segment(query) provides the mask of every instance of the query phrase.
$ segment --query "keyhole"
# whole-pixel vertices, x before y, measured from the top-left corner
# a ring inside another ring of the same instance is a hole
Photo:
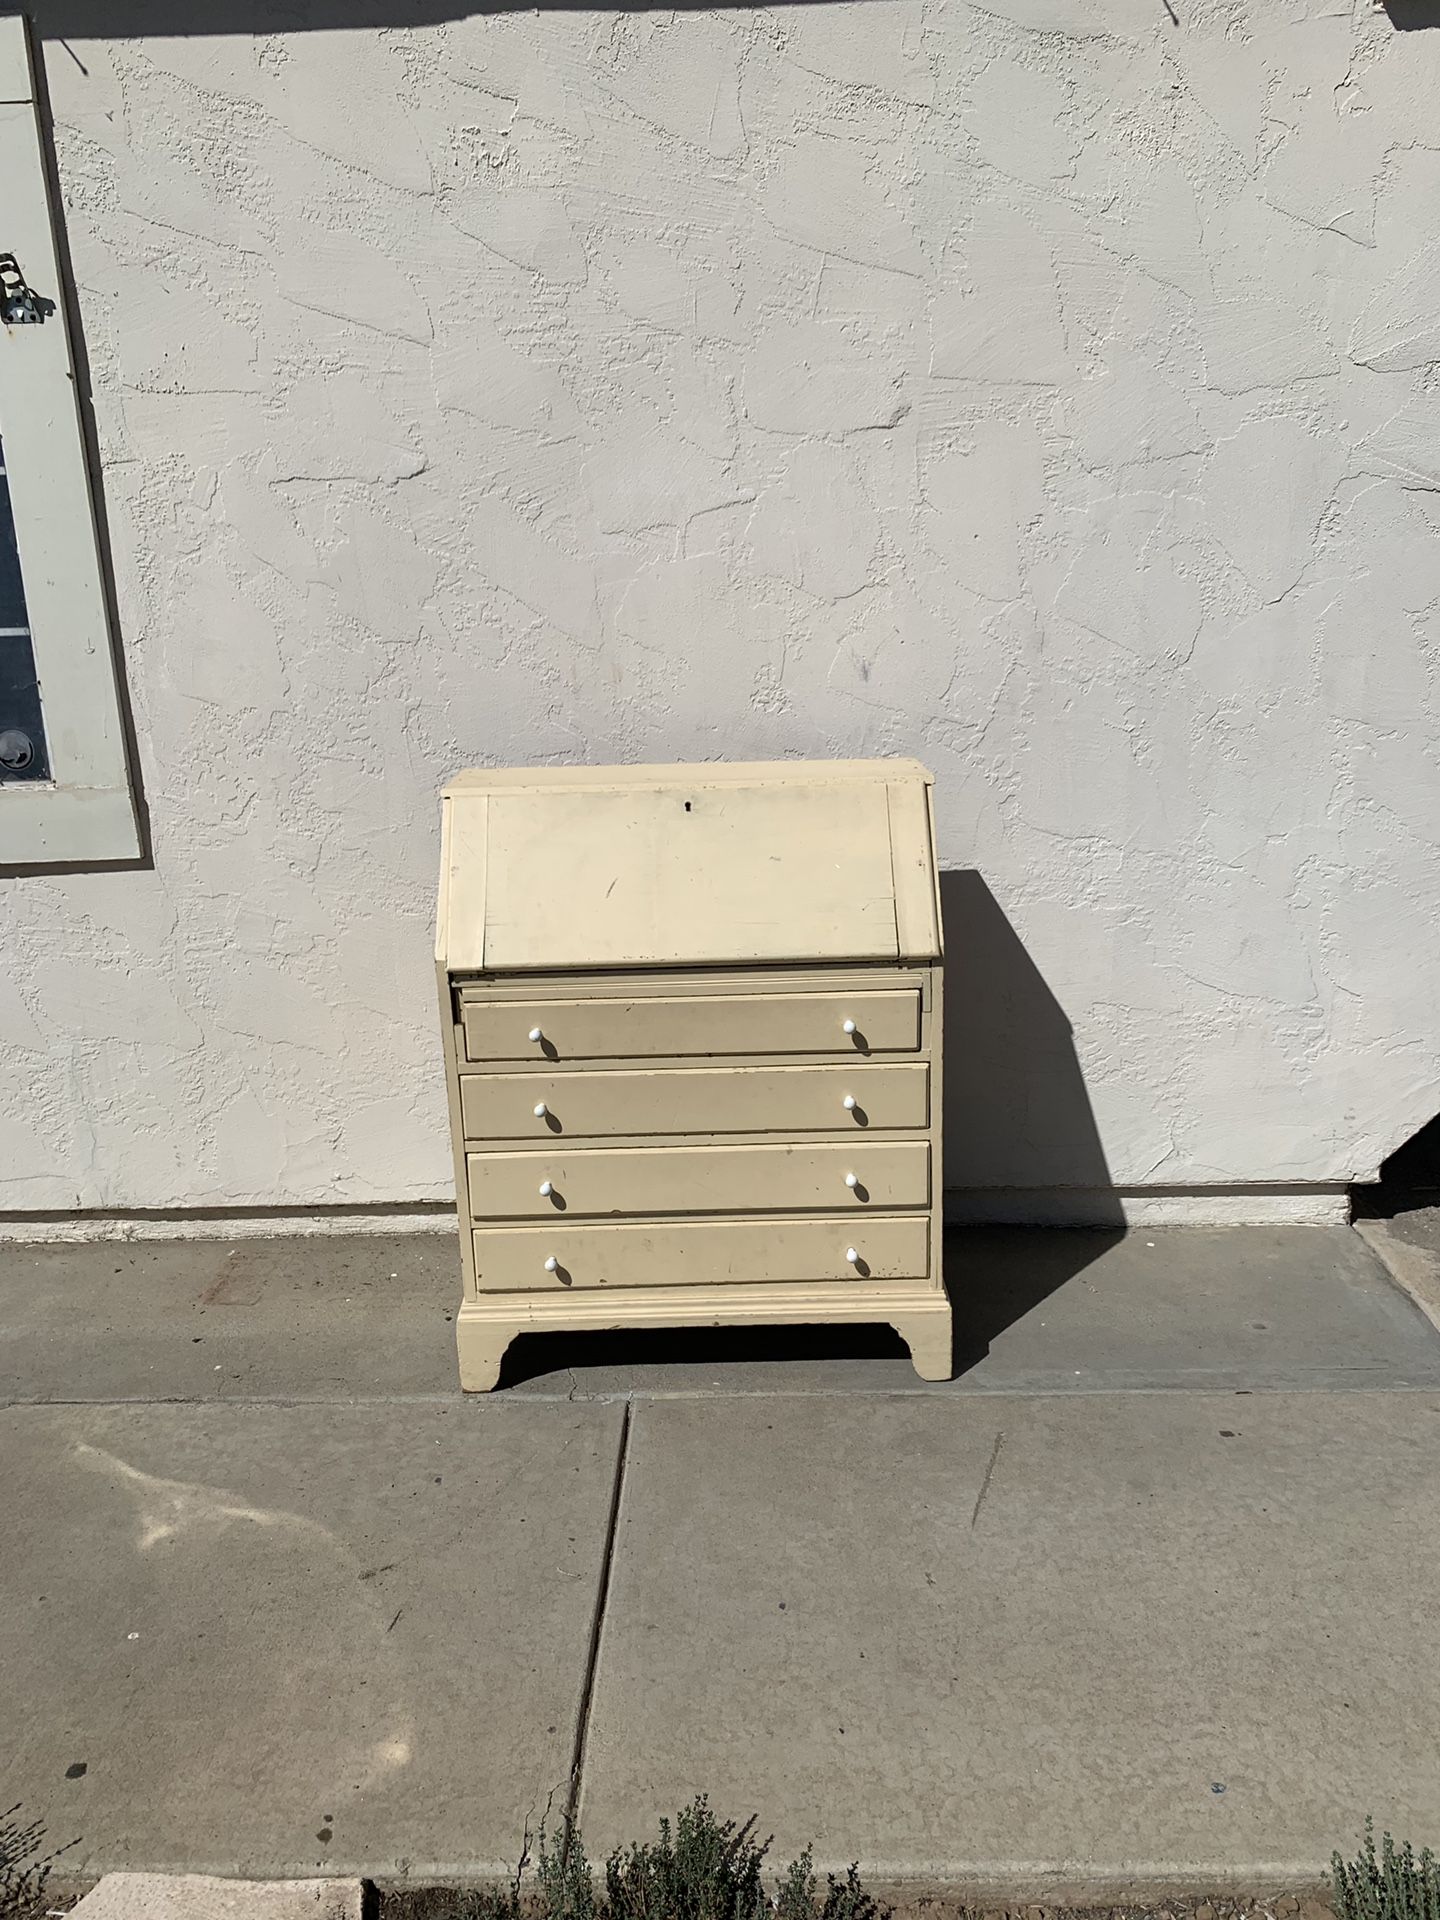
[[[692,802],[688,800],[684,802],[684,810],[688,813],[692,811]]]

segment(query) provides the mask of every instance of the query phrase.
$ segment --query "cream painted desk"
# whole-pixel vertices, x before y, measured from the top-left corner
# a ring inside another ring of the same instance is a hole
[[[493,1388],[507,1344],[526,1330],[886,1321],[904,1337],[922,1378],[950,1376],[952,1322],[940,1275],[941,949],[929,774],[912,760],[463,772],[445,789],[437,960],[465,1277],[457,1334],[462,1386]]]

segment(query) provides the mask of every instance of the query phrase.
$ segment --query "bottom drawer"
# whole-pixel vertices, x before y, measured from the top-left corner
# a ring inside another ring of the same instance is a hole
[[[576,1287],[629,1287],[653,1285],[922,1279],[929,1275],[929,1216],[916,1215],[853,1219],[775,1219],[558,1227],[481,1229],[473,1233],[478,1287],[485,1292],[511,1292]]]

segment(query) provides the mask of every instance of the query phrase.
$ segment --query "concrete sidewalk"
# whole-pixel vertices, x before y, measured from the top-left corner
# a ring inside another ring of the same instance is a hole
[[[463,1400],[453,1385],[454,1248],[445,1237],[9,1248],[0,1253],[0,1383],[6,1522],[0,1572],[0,1792],[75,1847],[71,1867],[460,1879],[505,1869],[535,1819],[576,1799],[592,1852],[637,1835],[700,1789],[724,1812],[757,1812],[782,1853],[814,1841],[821,1862],[1011,1891],[1312,1878],[1367,1814],[1421,1842],[1440,1830],[1440,1674],[1433,1659],[1433,1596],[1440,1584],[1440,1337],[1357,1234],[1341,1228],[1108,1233],[971,1230],[946,1249],[960,1317],[961,1378],[926,1387],[889,1334],[867,1330],[520,1342],[506,1393]]]

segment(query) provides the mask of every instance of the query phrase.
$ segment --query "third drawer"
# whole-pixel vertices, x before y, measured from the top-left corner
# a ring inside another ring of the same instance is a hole
[[[929,1124],[929,1068],[925,1063],[735,1068],[572,1071],[568,1073],[462,1074],[460,1084],[464,1134],[471,1140],[525,1140],[632,1135],[833,1132],[873,1129],[923,1129]]]
[[[547,1151],[473,1153],[467,1156],[470,1209],[474,1219],[528,1218],[556,1220],[581,1216],[716,1213],[832,1209],[861,1215],[868,1207],[924,1207],[930,1200],[930,1152],[927,1140],[779,1145],[641,1147],[626,1149],[579,1149],[557,1146]]]

